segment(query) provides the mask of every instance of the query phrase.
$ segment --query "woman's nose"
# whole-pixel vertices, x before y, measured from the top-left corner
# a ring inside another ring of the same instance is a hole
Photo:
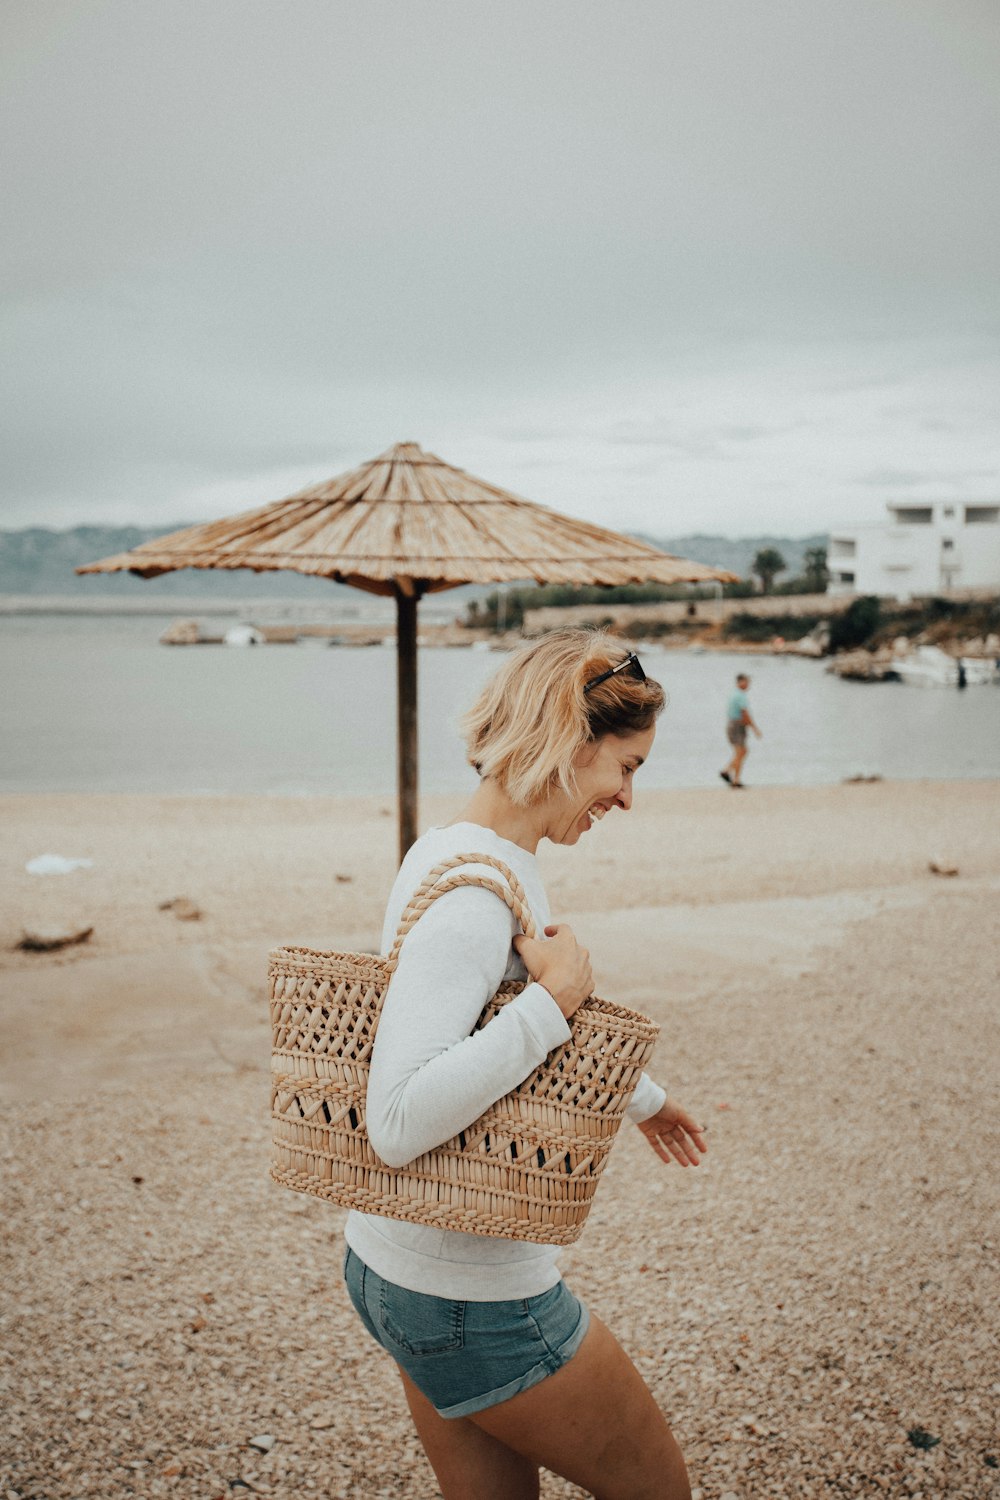
[[[616,799],[617,805],[623,810],[629,810],[632,804],[632,787],[629,779],[625,779]]]

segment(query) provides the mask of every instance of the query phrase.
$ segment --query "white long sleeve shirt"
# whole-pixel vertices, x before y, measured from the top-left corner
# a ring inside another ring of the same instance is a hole
[[[526,980],[528,975],[511,942],[520,929],[511,911],[492,891],[465,886],[434,901],[408,934],[384,1004],[374,1046],[366,1103],[368,1133],[375,1151],[389,1166],[402,1166],[465,1129],[499,1098],[518,1086],[571,1031],[550,992],[533,981],[481,1031],[472,1030],[486,1003],[504,980]],[[535,1296],[559,1282],[559,1247],[483,1237],[352,1211],[346,1221],[346,1241],[377,1274],[410,1290],[475,1302]],[[406,904],[431,868],[461,853],[485,854],[504,861],[522,883],[539,935],[551,918],[535,855],[478,824],[459,823],[429,830],[408,850],[390,895],[382,935],[382,953],[390,951]],[[640,1122],[659,1111],[666,1093],[643,1073],[629,1106],[629,1117]],[[504,878],[491,866],[468,867],[502,883]]]

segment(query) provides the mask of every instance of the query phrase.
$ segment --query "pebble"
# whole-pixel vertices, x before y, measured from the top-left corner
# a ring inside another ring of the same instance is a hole
[[[275,1446],[276,1438],[272,1435],[268,1434],[264,1434],[255,1437],[248,1440],[248,1445],[261,1453],[268,1453]]]
[[[159,910],[172,912],[177,919],[187,921],[199,920],[203,914],[194,902],[185,897],[177,897],[159,904]]]
[[[45,952],[52,951],[88,941],[94,932],[93,924],[82,927],[49,927],[35,926],[24,928],[17,947],[24,951]]]

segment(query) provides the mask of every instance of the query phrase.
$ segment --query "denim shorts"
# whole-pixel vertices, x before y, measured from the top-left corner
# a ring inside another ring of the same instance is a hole
[[[443,1418],[461,1418],[507,1400],[555,1373],[576,1353],[589,1327],[589,1311],[562,1283],[532,1298],[496,1301],[462,1301],[413,1292],[381,1278],[348,1247],[343,1270],[350,1298],[369,1333],[396,1361]]]

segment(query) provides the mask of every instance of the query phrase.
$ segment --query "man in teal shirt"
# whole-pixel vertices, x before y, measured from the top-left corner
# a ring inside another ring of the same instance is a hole
[[[720,773],[721,778],[735,789],[742,789],[743,783],[741,779],[742,767],[748,751],[747,742],[747,731],[750,727],[759,738],[763,737],[750,713],[747,693],[751,680],[744,673],[736,677],[736,689],[731,695],[728,703],[726,732],[729,743],[734,751],[728,764]]]

